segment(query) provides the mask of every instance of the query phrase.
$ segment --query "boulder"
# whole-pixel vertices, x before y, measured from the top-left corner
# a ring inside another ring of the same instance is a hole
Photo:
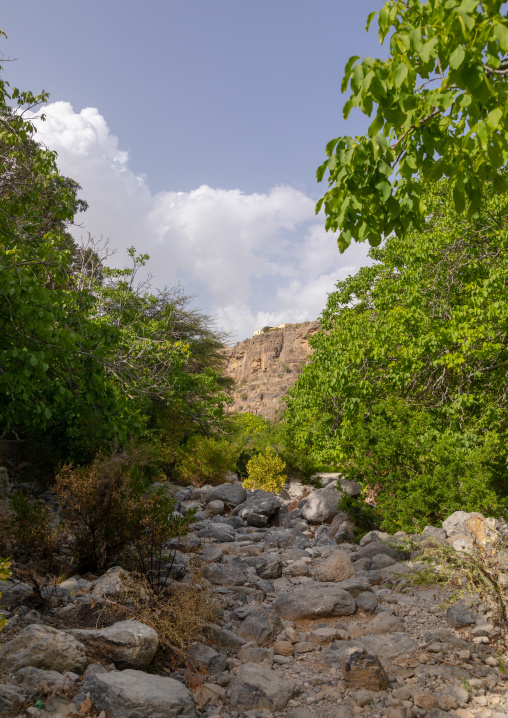
[[[108,570],[105,574],[100,577],[93,582],[92,595],[96,597],[106,596],[119,594],[123,588],[124,582],[128,576],[128,572],[119,566],[114,566]]]
[[[88,695],[96,708],[105,711],[107,718],[177,718],[196,718],[195,704],[191,692],[180,682],[171,678],[154,675],[131,669],[121,671],[92,674],[85,679],[80,691],[73,700],[78,709]]]
[[[418,644],[405,633],[399,632],[393,633],[386,633],[382,635],[367,635],[361,638],[361,642],[369,651],[374,653],[384,660],[391,661],[402,656],[408,656],[418,650]]]
[[[346,684],[349,689],[366,689],[374,691],[379,691],[388,689],[391,685],[388,677],[377,655],[370,653],[363,648],[352,647],[346,651],[342,661],[342,670]]]
[[[267,532],[265,539],[266,545],[284,549],[304,550],[310,547],[311,543],[309,539],[306,535],[296,528],[291,528],[287,529],[273,529]]]
[[[16,636],[0,648],[0,670],[15,672],[26,666],[57,671],[61,673],[68,671],[80,674],[84,671],[88,661],[84,645],[72,636],[49,626],[37,624],[31,624],[25,628]]]
[[[67,672],[63,674],[52,670],[47,670],[26,666],[16,672],[15,678],[18,683],[25,688],[33,690],[47,689],[59,690],[71,688],[79,678],[78,674]]]
[[[246,564],[254,568],[259,577],[268,580],[275,579],[281,577],[282,573],[282,561],[278,554],[266,553],[258,557],[251,557],[244,560]]]
[[[220,647],[226,650],[238,650],[241,646],[245,645],[246,641],[231,630],[222,627],[216,624],[210,624],[208,627],[208,632],[213,642]]]
[[[210,512],[211,514],[216,515],[220,515],[224,514],[225,510],[225,506],[223,501],[219,500],[211,500],[206,506],[206,510]]]
[[[361,539],[359,543],[360,547],[362,547],[374,542],[381,542],[389,539],[389,534],[387,533],[376,530],[372,530],[365,534]]]
[[[402,553],[380,541],[374,541],[360,548],[352,557],[353,562],[355,562],[366,557],[373,559],[375,555],[384,554],[397,561],[403,560],[404,556]]]
[[[455,605],[449,606],[446,612],[446,619],[449,626],[456,629],[460,629],[475,624],[477,619],[475,612],[465,606],[456,603]]]
[[[375,595],[370,591],[360,593],[356,598],[357,608],[362,612],[368,614],[372,614],[376,609],[378,605],[378,601]]]
[[[219,674],[226,670],[227,670],[227,658],[225,655],[218,652],[210,646],[197,642],[188,650],[188,654],[193,661],[204,666],[209,673]]]
[[[86,629],[75,629],[67,632],[84,645],[86,653],[91,660],[98,662],[104,661],[108,663],[113,662],[119,668],[137,668],[144,669],[150,664],[159,646],[159,639],[156,631],[150,627],[136,620],[126,620],[114,624],[108,627],[96,630]]]
[[[229,685],[227,691],[232,706],[242,712],[265,708],[273,712],[283,710],[291,699],[299,693],[298,688],[293,682],[288,680],[275,671],[262,664],[256,663],[245,663],[238,671]]]
[[[348,553],[344,551],[335,551],[320,563],[314,566],[311,573],[316,580],[322,582],[326,582],[343,581],[355,576],[355,570]]]
[[[274,602],[274,609],[283,619],[296,620],[302,618],[311,618],[341,616],[354,614],[356,610],[356,602],[350,593],[333,583],[324,583],[322,584],[307,585],[281,595]]]
[[[259,519],[259,521],[264,521],[263,525],[267,525],[267,520],[280,511],[280,501],[276,496],[268,492],[259,489],[249,493],[245,502],[237,506],[233,511],[234,514],[239,516],[248,523],[251,516],[256,517],[251,525],[258,526],[258,521],[258,517],[264,516],[265,520]]]
[[[21,603],[34,595],[34,591],[28,584],[15,580],[11,580],[7,581],[0,581],[0,607],[7,608],[16,604]]]
[[[440,540],[446,539],[446,531],[445,529],[432,526],[429,525],[424,528],[422,532],[422,536],[433,539]]]
[[[486,519],[482,514],[477,512],[469,513],[462,511],[456,511],[442,523],[442,528],[446,531],[447,539],[452,542],[460,538],[465,539],[464,544],[468,545],[467,539],[480,545],[484,545],[488,540],[496,535],[494,523],[493,519]]]
[[[242,663],[265,663],[271,666],[273,662],[274,650],[255,645],[247,644],[241,648],[238,654],[238,660]]]
[[[402,620],[398,617],[392,614],[385,612],[381,612],[376,615],[368,625],[368,633],[374,635],[382,635],[387,633],[404,632],[405,626]]]
[[[228,503],[236,506],[243,503],[247,498],[247,491],[240,484],[228,483],[221,484],[223,485],[215,487],[211,493],[211,500],[219,500],[225,503]]]
[[[340,477],[339,480],[340,489],[347,494],[352,497],[356,497],[360,496],[362,490],[360,485],[356,481],[347,479],[343,477]]]
[[[237,585],[243,585],[247,579],[247,568],[240,559],[236,559],[228,563],[213,563],[208,565],[204,571],[204,577],[214,585],[226,587]]]
[[[273,642],[277,634],[283,630],[283,625],[278,615],[270,608],[262,608],[249,614],[238,630],[239,635],[248,642],[254,641],[261,646],[266,646]]]
[[[318,489],[306,499],[304,504],[301,509],[301,514],[302,518],[311,523],[321,524],[330,522],[339,512],[338,503],[344,493],[334,488],[324,488]]]
[[[354,577],[340,582],[338,586],[349,593],[355,598],[361,593],[372,590],[370,582],[366,577],[358,576],[360,577]]]
[[[210,521],[203,521],[195,525],[198,535],[202,539],[210,539],[220,543],[224,543],[233,542],[235,539],[235,533],[234,528],[223,522],[218,523]]]

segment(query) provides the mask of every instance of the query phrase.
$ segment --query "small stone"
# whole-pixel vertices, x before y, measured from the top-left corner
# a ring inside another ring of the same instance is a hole
[[[459,604],[455,604],[447,608],[446,616],[447,624],[453,628],[459,629],[476,623],[476,617],[473,611],[472,611],[466,607]]]
[[[413,701],[415,705],[428,711],[434,710],[438,705],[436,698],[432,695],[428,693],[424,692],[415,692],[413,695]]]
[[[301,654],[310,652],[314,650],[314,645],[310,642],[307,641],[303,642],[299,642],[294,645],[294,652],[298,654]]]
[[[274,643],[273,648],[275,655],[286,656],[292,656],[294,651],[293,644],[289,641],[278,641]]]
[[[458,702],[456,697],[446,693],[438,696],[438,705],[441,710],[448,711],[453,710],[458,707]]]
[[[377,691],[384,690],[390,687],[390,681],[378,657],[374,654],[370,654],[363,648],[349,648],[346,652],[342,660],[342,669],[346,684],[350,688],[366,688],[370,690]]]
[[[214,515],[220,515],[224,514],[225,510],[225,506],[223,501],[219,500],[211,500],[206,506],[207,511]]]

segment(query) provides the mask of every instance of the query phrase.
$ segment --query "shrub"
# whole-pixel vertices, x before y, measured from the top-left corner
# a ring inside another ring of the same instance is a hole
[[[242,400],[245,401],[247,400],[248,396],[249,395],[245,392],[242,392],[241,397]]]
[[[233,470],[239,451],[238,447],[223,439],[193,435],[181,449],[179,463],[176,469],[176,476],[182,483],[200,487],[206,484],[217,485],[224,482],[227,473]]]
[[[36,500],[29,500],[25,494],[15,491],[11,497],[10,504],[3,503],[0,521],[0,530],[3,550],[7,548],[14,558],[23,561],[33,559],[48,561],[53,569],[57,560],[57,545],[64,532],[59,537],[59,532],[52,524],[51,515],[45,505]]]
[[[274,451],[270,446],[263,452],[252,457],[248,462],[246,468],[247,468],[248,478],[244,480],[243,484],[246,489],[261,489],[275,494],[280,492],[284,487],[286,479],[284,473],[286,466],[282,460]]]
[[[338,509],[347,513],[355,527],[354,534],[354,539],[358,540],[370,531],[378,528],[381,522],[381,518],[375,508],[363,501],[355,498],[344,493],[338,503]]]

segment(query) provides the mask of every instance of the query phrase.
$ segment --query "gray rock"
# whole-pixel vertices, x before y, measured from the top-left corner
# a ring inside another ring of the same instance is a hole
[[[172,678],[149,674],[131,669],[121,671],[94,674],[86,678],[79,693],[73,700],[78,708],[88,694],[97,709],[105,711],[108,718],[177,718],[195,718],[196,714],[194,701],[191,693],[182,683]]]
[[[345,706],[337,706],[332,708],[332,709],[328,714],[328,718],[355,718],[355,714],[353,712],[349,707]]]
[[[356,497],[360,496],[362,489],[360,485],[356,481],[347,479],[343,477],[340,477],[339,480],[340,489],[347,494],[352,497]]]
[[[115,595],[119,594],[123,587],[125,579],[128,577],[128,572],[119,566],[114,566],[108,570],[105,574],[94,581],[93,584],[92,595],[97,597]]]
[[[274,609],[284,619],[295,620],[301,618],[310,618],[352,615],[356,610],[356,603],[351,594],[333,583],[324,583],[304,586],[279,596],[274,603]]]
[[[242,663],[266,663],[271,665],[274,657],[274,653],[273,649],[270,649],[259,646],[254,646],[249,644],[242,647],[238,654],[238,660]]]
[[[325,582],[343,581],[349,579],[355,575],[355,569],[348,553],[344,551],[337,550],[332,553],[323,561],[313,567],[312,572],[313,577],[318,581]]]
[[[301,509],[301,515],[303,519],[312,523],[326,523],[331,521],[339,512],[338,503],[344,493],[334,488],[325,488],[323,489],[318,489],[306,499],[305,503]]]
[[[377,655],[370,653],[363,648],[358,648],[354,647],[347,650],[342,661],[342,668],[345,681],[348,688],[353,689],[363,688],[374,691],[387,690],[390,686],[390,681]]]
[[[365,577],[358,576],[342,581],[337,585],[348,592],[354,597],[366,591],[371,591],[371,585],[368,579]]]
[[[204,538],[214,540],[220,543],[234,542],[235,538],[235,533],[234,528],[223,522],[217,523],[210,521],[203,521],[196,525],[196,529],[199,537],[202,539]]]
[[[206,506],[206,510],[215,515],[222,515],[225,511],[225,506],[223,501],[219,500],[211,500]]]
[[[442,527],[446,532],[448,540],[459,550],[461,550],[459,545],[455,546],[457,539],[459,544],[462,542],[467,548],[475,542],[483,546],[489,538],[493,538],[496,534],[494,519],[487,519],[480,513],[476,512],[468,513],[461,511],[456,511],[442,523]]]
[[[108,627],[96,630],[84,629],[75,629],[67,632],[82,643],[88,656],[91,660],[99,662],[103,661],[112,662],[119,668],[137,668],[144,669],[150,664],[159,646],[159,639],[156,631],[150,627],[136,620],[126,620],[114,624]]]
[[[26,690],[18,686],[9,684],[0,684],[0,711],[3,716],[6,712],[15,708],[17,704],[24,702],[28,696]]]
[[[211,496],[212,500],[219,500],[236,506],[243,503],[247,497],[247,491],[239,484],[225,483],[213,489]]]
[[[243,585],[246,581],[248,576],[246,567],[240,559],[235,559],[228,564],[220,563],[213,563],[208,565],[204,571],[204,577],[214,585],[223,586]]]
[[[386,612],[383,612],[376,615],[369,624],[368,629],[369,633],[373,635],[382,635],[387,633],[404,632],[405,626],[402,620],[396,616]]]
[[[377,555],[384,554],[390,557],[396,561],[400,561],[404,558],[403,554],[395,549],[379,541],[374,541],[360,548],[352,557],[353,562],[366,557],[373,559]]]
[[[38,690],[42,688],[47,689],[55,689],[60,690],[72,687],[79,678],[78,674],[67,672],[63,674],[52,670],[47,670],[26,666],[16,672],[15,677],[16,681],[25,688]]]
[[[356,596],[356,603],[359,610],[364,613],[371,614],[375,611],[378,605],[378,600],[372,592],[368,591],[367,592],[363,592]]]
[[[381,531],[373,530],[364,535],[361,539],[359,543],[360,547],[362,547],[374,542],[380,542],[385,541],[389,538],[389,534]]]
[[[250,557],[245,559],[245,563],[255,569],[258,576],[264,579],[269,580],[278,578],[282,576],[282,561],[278,554],[266,553],[258,557]]]
[[[471,609],[459,604],[455,604],[447,608],[446,615],[447,624],[453,628],[457,629],[476,624],[476,615]]]
[[[226,656],[218,652],[210,646],[197,642],[188,650],[188,654],[193,661],[204,666],[209,673],[218,675],[227,670],[228,665]]]
[[[25,600],[34,596],[34,591],[28,584],[14,580],[8,581],[0,581],[0,590],[1,594],[0,599],[0,606],[4,608],[23,603]]]
[[[446,531],[442,528],[431,526],[426,526],[422,532],[422,536],[435,539],[440,540],[446,539]]]
[[[371,562],[371,570],[380,570],[387,567],[395,565],[396,561],[390,556],[384,553],[380,553],[372,557]]]
[[[266,535],[266,544],[269,546],[274,546],[285,549],[304,550],[310,547],[311,543],[308,537],[296,528],[290,528],[288,529],[274,529],[269,531]]]
[[[0,648],[0,670],[15,672],[26,666],[57,671],[61,673],[68,671],[81,674],[84,670],[88,661],[83,644],[70,635],[48,626],[36,624],[31,624],[24,629],[16,636]]]
[[[250,613],[238,630],[239,635],[248,642],[254,641],[261,646],[265,646],[269,644],[273,641],[277,634],[283,630],[283,625],[278,615],[270,608],[261,608],[260,610]]]
[[[327,533],[331,537],[335,539],[340,531],[340,527],[344,522],[348,520],[348,514],[340,510],[334,517],[328,527]]]
[[[389,633],[381,635],[368,635],[361,638],[361,642],[369,651],[373,652],[382,659],[390,661],[399,657],[402,655],[407,656],[418,650],[418,644],[405,633],[397,632],[395,633]]]
[[[227,692],[232,706],[241,711],[264,708],[273,712],[283,710],[291,699],[299,693],[296,685],[271,669],[262,664],[254,663],[247,663],[240,667],[228,687]]]
[[[249,493],[245,502],[237,506],[233,511],[234,515],[239,515],[243,520],[248,520],[250,515],[261,515],[270,518],[280,511],[280,501],[276,496],[268,492],[259,489]]]
[[[253,512],[248,514],[248,515],[244,517],[247,523],[247,525],[259,528],[263,528],[268,526],[269,520],[269,516],[267,515]]]
[[[210,635],[213,642],[220,647],[229,650],[238,650],[241,646],[245,645],[246,641],[231,630],[222,627],[215,624],[210,624],[208,628],[208,632]]]
[[[200,554],[201,559],[207,564],[221,561],[223,555],[223,551],[218,546],[211,544],[207,544],[204,549]]]

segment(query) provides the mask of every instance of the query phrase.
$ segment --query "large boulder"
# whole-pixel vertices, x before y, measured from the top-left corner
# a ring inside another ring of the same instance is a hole
[[[68,633],[82,643],[89,658],[98,662],[114,662],[118,668],[137,668],[144,669],[151,663],[159,645],[159,639],[155,630],[139,621],[126,620],[98,630],[82,629],[69,630]]]
[[[245,563],[249,566],[253,567],[260,578],[268,580],[279,578],[282,574],[282,561],[278,554],[265,553],[261,556],[255,557],[250,557],[245,559]]]
[[[273,712],[283,710],[291,699],[299,693],[296,685],[275,671],[260,663],[245,663],[238,671],[229,685],[227,691],[232,705],[241,712],[265,708]]]
[[[326,582],[343,581],[355,576],[355,569],[348,553],[338,550],[329,555],[324,561],[314,566],[311,572],[313,576],[317,581]]]
[[[219,500],[225,503],[228,503],[234,506],[241,504],[247,499],[247,491],[239,484],[225,483],[216,487],[215,487],[211,493],[211,500]]]
[[[182,683],[171,678],[154,675],[131,669],[122,671],[98,673],[91,675],[84,680],[81,690],[73,700],[78,708],[88,695],[96,708],[105,711],[107,718],[184,718],[195,718],[196,714],[194,701],[191,693]]]
[[[266,526],[269,519],[279,512],[280,508],[280,501],[276,496],[268,492],[261,490],[256,490],[248,494],[245,502],[237,506],[233,511],[234,514],[239,516],[250,525],[261,527]]]
[[[49,626],[37,624],[31,624],[25,628],[16,636],[0,648],[0,670],[4,670],[12,673],[26,666],[57,671],[61,673],[68,671],[79,674],[83,673],[88,661],[84,645],[72,636]]]
[[[354,614],[356,610],[356,602],[350,593],[333,583],[324,583],[311,586],[307,584],[279,596],[274,603],[274,610],[285,620],[296,620],[302,618],[314,618],[350,615]]]
[[[254,641],[261,646],[266,646],[273,642],[277,634],[283,630],[283,625],[278,615],[270,608],[262,608],[249,614],[238,630],[239,635],[248,642]]]
[[[199,538],[204,539],[210,539],[220,543],[234,542],[235,534],[234,528],[223,522],[202,521],[198,523],[194,527],[198,534]]]
[[[301,511],[302,518],[311,523],[321,524],[330,522],[339,512],[338,503],[344,493],[334,488],[324,488],[317,490],[306,499]]]
[[[464,546],[471,545],[475,542],[480,545],[484,545],[488,540],[496,535],[494,519],[486,519],[482,514],[477,512],[469,513],[462,511],[456,511],[442,523],[442,527],[446,532],[447,539],[452,543],[460,543],[461,539]]]

